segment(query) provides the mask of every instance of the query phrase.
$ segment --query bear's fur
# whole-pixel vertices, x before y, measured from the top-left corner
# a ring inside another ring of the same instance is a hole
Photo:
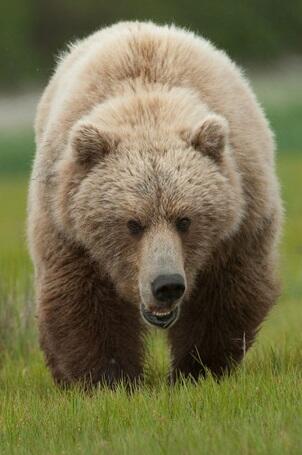
[[[112,386],[122,378],[134,383],[142,376],[144,322],[140,312],[140,304],[153,315],[158,306],[151,292],[151,284],[158,274],[176,273],[184,277],[186,291],[172,311],[180,309],[178,319],[168,332],[172,358],[171,379],[175,379],[180,375],[197,378],[208,369],[218,377],[241,360],[253,341],[259,326],[276,300],[278,285],[276,276],[277,250],[282,211],[274,165],[274,145],[270,128],[248,84],[238,69],[223,52],[216,49],[206,40],[172,26],[157,26],[151,23],[118,23],[74,44],[63,56],[40,101],[36,121],[37,151],[30,185],[28,226],[30,250],[34,261],[40,342],[55,380],[65,385],[77,381],[101,382]]]

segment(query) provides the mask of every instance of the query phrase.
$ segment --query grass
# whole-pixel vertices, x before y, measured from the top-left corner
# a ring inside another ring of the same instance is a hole
[[[117,391],[97,390],[90,396],[77,389],[62,392],[54,386],[38,346],[35,326],[32,286],[32,270],[26,248],[24,223],[26,207],[27,176],[30,166],[33,139],[31,133],[19,133],[13,136],[6,134],[0,136],[0,208],[1,212],[0,235],[0,454],[141,454],[247,454],[302,454],[302,304],[302,205],[301,190],[302,158],[300,136],[297,114],[301,113],[301,106],[294,100],[288,105],[278,100],[281,109],[275,110],[275,97],[266,97],[266,105],[270,119],[277,128],[277,135],[283,150],[290,149],[291,153],[282,152],[278,154],[278,168],[287,215],[283,241],[281,270],[284,286],[282,297],[263,326],[255,345],[248,354],[242,366],[230,377],[218,384],[210,377],[194,386],[188,382],[170,389],[166,383],[169,359],[165,336],[154,331],[147,341],[146,384],[130,397],[121,386]],[[258,86],[259,93],[267,88]]]
[[[28,174],[33,156],[34,146],[33,131],[20,131],[16,131],[13,135],[11,131],[0,131],[0,175],[5,176],[9,175],[16,176],[24,176],[24,174]]]

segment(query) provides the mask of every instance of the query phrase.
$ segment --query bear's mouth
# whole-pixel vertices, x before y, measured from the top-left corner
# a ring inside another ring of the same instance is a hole
[[[178,306],[169,312],[165,313],[159,313],[152,312],[146,309],[146,308],[142,303],[141,305],[141,313],[144,320],[151,325],[164,329],[166,329],[170,327],[177,319],[179,314],[179,308]]]

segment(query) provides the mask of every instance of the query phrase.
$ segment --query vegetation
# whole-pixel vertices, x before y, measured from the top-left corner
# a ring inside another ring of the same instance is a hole
[[[2,87],[16,87],[43,80],[53,66],[54,56],[70,41],[84,36],[101,27],[122,20],[151,20],[161,23],[173,23],[187,27],[203,35],[213,41],[216,45],[225,49],[239,62],[267,63],[286,56],[302,53],[302,42],[300,38],[302,23],[302,0],[292,0],[286,4],[279,0],[255,0],[251,1],[233,0],[202,0],[190,0],[186,2],[175,0],[144,2],[137,0],[102,2],[98,0],[77,1],[65,0],[28,0],[21,2],[17,0],[11,0],[3,3],[0,19],[0,39],[1,83]]]

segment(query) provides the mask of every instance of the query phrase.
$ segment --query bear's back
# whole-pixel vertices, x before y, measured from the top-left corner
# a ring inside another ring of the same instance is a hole
[[[37,112],[36,128],[38,140],[42,135],[42,131],[50,132],[59,129],[58,134],[50,134],[56,137],[60,136],[60,140],[65,139],[71,126],[98,103],[127,91],[139,81],[143,84],[162,84],[168,87],[180,86],[189,88],[197,91],[202,101],[206,103],[210,109],[226,117],[230,124],[231,132],[234,128],[242,130],[246,124],[250,130],[254,127],[264,132],[268,129],[262,113],[258,106],[252,93],[237,67],[231,61],[225,53],[214,48],[209,42],[190,33],[172,26],[157,26],[151,23],[120,23],[95,33],[89,37],[72,45],[69,51],[61,57],[59,65],[42,98]]]
[[[267,192],[266,186],[273,190],[273,194],[266,198],[270,205],[278,191],[273,172],[273,158],[274,146],[271,131],[250,87],[238,68],[226,55],[223,51],[218,50],[206,40],[184,30],[171,26],[158,26],[152,23],[124,22],[104,29],[71,46],[68,52],[62,56],[55,73],[43,95],[38,108],[36,123],[36,133],[39,157],[37,167],[46,166],[50,172],[56,161],[64,152],[72,126],[98,104],[111,98],[159,85],[167,87],[184,87],[196,92],[203,103],[207,104],[209,109],[225,117],[230,125],[230,142],[247,194],[251,194]]]
[[[36,130],[38,138],[45,131],[48,124],[55,122],[59,123],[58,116],[62,115],[67,122],[71,125],[85,113],[89,112],[95,104],[117,95],[125,89],[124,84],[129,84],[126,90],[131,88],[131,82],[162,84],[166,86],[184,86],[193,88],[195,79],[203,78],[201,85],[205,87],[213,76],[213,69],[209,68],[213,60],[213,52],[228,65],[230,62],[225,55],[214,48],[206,41],[180,29],[166,26],[157,26],[151,23],[130,23],[118,23],[111,27],[98,31],[87,38],[79,41],[70,46],[68,51],[62,54],[54,75],[44,93],[39,106],[36,121]],[[199,64],[196,68],[196,57],[203,58],[201,75]],[[205,88],[205,95],[209,90]]]

